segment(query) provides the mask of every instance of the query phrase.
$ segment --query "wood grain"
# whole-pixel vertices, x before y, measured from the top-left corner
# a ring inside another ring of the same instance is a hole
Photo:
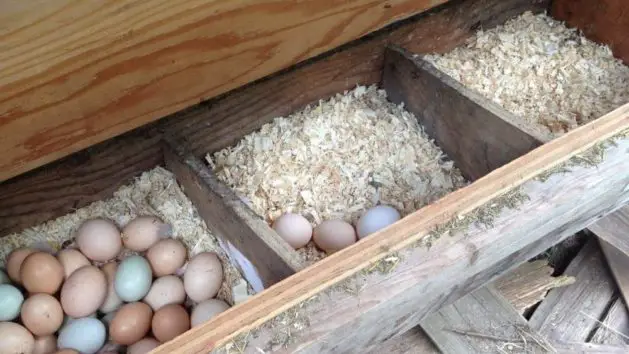
[[[607,217],[590,226],[589,229],[608,244],[615,247],[622,253],[629,255],[629,206],[625,206]]]
[[[620,292],[620,294],[625,304],[629,304],[629,276],[627,273],[627,269],[629,269],[629,256],[621,251],[621,250],[600,238],[599,239],[599,243],[607,262],[610,271]],[[626,232],[625,237],[629,234]]]
[[[571,263],[566,270],[565,274],[576,277],[575,285],[552,290],[545,299],[537,308],[531,317],[529,322],[532,327],[551,340],[563,342],[585,342],[589,340],[592,333],[598,326],[597,321],[602,319],[615,297],[615,290],[613,281],[605,266],[604,259],[595,239],[588,242],[583,249]]]
[[[445,307],[421,321],[421,326],[427,334],[444,354],[477,353],[486,353],[508,351],[512,347],[518,346],[532,352],[547,353],[551,345],[538,333],[530,328],[525,318],[492,286],[486,286],[465,296],[454,303]]]
[[[168,117],[152,125],[185,144],[185,148],[198,156],[229,146],[246,134],[255,130],[275,117],[289,114],[306,105],[361,84],[374,84],[380,81],[386,43],[394,43],[406,46],[420,53],[448,51],[461,44],[480,27],[487,28],[497,25],[525,10],[540,11],[546,7],[547,1],[515,0],[466,0],[413,19],[329,54],[239,89]],[[53,166],[47,166],[0,184],[0,204],[3,215],[0,221],[0,235],[15,232],[65,214],[77,206],[83,206],[86,198],[93,201],[107,198],[117,183],[116,176],[119,170],[134,168],[134,155],[144,156],[145,150],[156,151],[161,149],[153,138],[145,142],[138,142],[143,137],[127,133],[113,144],[106,142],[56,162]],[[51,178],[53,169],[65,186],[72,186],[72,191],[66,188],[44,189],[39,181]],[[98,161],[112,159],[121,154],[121,159],[106,168]],[[15,2],[27,8],[30,2]],[[102,179],[104,175],[110,175],[112,179]],[[79,167],[75,160],[83,161]],[[54,198],[54,205],[47,204]],[[80,174],[74,171],[80,167]],[[89,184],[86,180],[96,181]],[[102,154],[97,151],[109,151]]]
[[[530,179],[597,144],[629,128],[629,104],[540,147],[483,177],[469,186],[452,193],[353,246],[332,255],[275,285],[246,302],[230,309],[209,322],[161,346],[154,353],[204,352],[222,345],[239,335],[261,325],[275,316],[353,275],[393,252],[399,252],[401,257],[396,269],[388,275],[373,274],[365,276],[365,283],[358,294],[348,294],[341,291],[335,296],[319,296],[317,301],[305,304],[299,309],[308,315],[309,325],[302,333],[292,333],[296,342],[281,352],[298,350],[305,353],[336,352],[366,348],[381,343],[395,333],[409,330],[424,316],[435,309],[452,302],[526,260],[532,250],[540,252],[550,244],[542,242],[546,235],[552,236],[555,243],[581,229],[600,216],[614,211],[629,199],[629,176],[624,171],[629,170],[629,161],[626,157],[629,139],[620,140],[606,150],[605,159],[597,167],[575,166],[571,172],[557,174],[543,183]],[[473,228],[467,234],[438,239],[430,249],[406,247],[414,244],[437,225],[482,205],[520,184],[529,199],[516,210],[508,210],[497,216],[493,227]],[[266,348],[273,335],[271,329],[259,329],[257,338],[249,338],[251,351],[256,347]],[[380,321],[379,326],[373,326],[374,321]]]
[[[625,345],[629,344],[629,314],[626,306],[621,298],[617,298],[609,309],[596,330],[590,341],[598,344]]]
[[[176,175],[177,179],[209,228],[216,236],[231,243],[239,249],[256,268],[266,288],[286,278],[303,268],[295,251],[268,226],[264,221],[259,218],[226,186],[221,183],[211,172],[201,160],[188,154],[172,140],[164,144],[166,167]]]
[[[0,128],[2,155],[0,159],[0,181],[24,172],[187,107],[278,71],[334,48],[394,22],[411,16],[443,3],[448,0],[390,0],[385,3],[373,0],[237,1],[213,1],[189,0],[174,2],[161,0],[137,1],[128,0],[112,2],[63,0],[51,2],[31,1],[3,2],[0,8]]]
[[[599,0],[595,1],[587,0],[554,0],[551,15],[561,21],[566,21],[569,26],[576,27],[583,32],[585,36],[597,42],[609,45],[615,56],[629,64],[629,31],[629,3],[625,0]]]
[[[570,343],[552,342],[553,346],[556,350],[558,354],[625,354],[629,352],[629,346],[623,345],[605,345],[589,343],[572,342]]]
[[[541,145],[542,140],[525,133],[512,122],[518,121],[497,105],[490,102],[475,92],[469,90],[425,61],[415,58],[408,52],[399,48],[392,48],[386,52],[383,79],[383,86],[387,92],[389,99],[395,103],[404,103],[406,109],[414,113],[425,130],[454,162],[468,180],[474,180],[507,163]]]

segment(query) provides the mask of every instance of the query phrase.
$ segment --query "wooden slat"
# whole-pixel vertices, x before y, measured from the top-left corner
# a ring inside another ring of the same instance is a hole
[[[621,298],[617,298],[609,309],[596,330],[590,341],[598,344],[625,345],[629,344],[629,314],[626,306]]]
[[[599,344],[587,343],[571,342],[573,343],[552,343],[553,347],[557,352],[557,354],[624,354],[629,353],[629,346],[615,345],[603,345]]]
[[[599,239],[599,243],[607,261],[607,264],[614,278],[616,284],[625,303],[629,305],[629,274],[627,274],[627,269],[629,269],[629,256],[619,250],[619,248],[615,247],[609,243],[600,238]],[[629,235],[629,229],[625,229],[625,235]]]
[[[628,235],[629,229],[629,206],[625,206],[601,220],[590,226],[589,229],[608,244],[615,247],[622,253],[629,255],[629,239]]]
[[[552,235],[555,243],[589,224],[597,218],[618,208],[629,198],[629,161],[626,157],[629,139],[622,139],[606,148],[605,157],[596,167],[573,166],[570,172],[557,174],[544,182],[529,179],[629,128],[629,104],[615,111],[542,146],[485,176],[469,186],[452,193],[355,245],[328,257],[279,283],[246,302],[223,313],[211,321],[160,347],[155,353],[200,352],[214,348],[270,320],[275,316],[369,266],[374,262],[397,251],[401,257],[394,272],[387,275],[373,274],[365,276],[359,293],[346,294],[342,291],[323,296],[300,307],[308,316],[309,325],[299,333],[291,332],[296,342],[288,347],[289,351],[317,352],[355,350],[380,343],[395,333],[410,329],[424,316],[440,306],[450,303],[527,259],[521,259],[534,246],[549,246],[541,241],[546,234]],[[528,198],[517,210],[507,210],[496,217],[492,226],[470,229],[467,235],[458,234],[437,240],[430,249],[405,247],[413,245],[437,225],[456,215],[464,214],[521,184]],[[257,347],[265,348],[273,335],[273,330],[262,328],[249,341],[250,349]]]
[[[539,334],[530,328],[525,318],[492,286],[486,286],[461,298],[453,304],[445,307],[421,321],[421,326],[438,347],[444,354],[508,352],[516,351],[520,352],[551,353],[551,345]]]
[[[615,55],[621,59],[627,64],[629,64],[629,38],[626,33],[629,33],[629,3],[625,0],[554,0],[551,14],[556,18],[562,21],[566,21],[568,25],[579,28],[589,38],[600,43],[604,43],[610,46]]]
[[[208,227],[216,236],[233,244],[255,266],[266,288],[299,271],[303,266],[297,257],[297,253],[263,221],[238,198],[235,193],[221,183],[217,179],[200,159],[187,154],[179,145],[171,141],[164,145],[166,167],[174,173],[188,196],[198,210],[201,217],[205,220]]]
[[[276,117],[286,115],[308,104],[353,87],[357,84],[372,84],[380,82],[385,43],[396,43],[412,49],[416,52],[446,52],[461,44],[480,27],[487,28],[494,26],[526,10],[538,12],[545,8],[547,1],[513,0],[466,0],[431,14],[398,26],[394,29],[363,40],[335,53],[240,89],[172,116],[157,124],[158,128],[185,144],[185,148],[198,156],[227,146]],[[120,170],[144,166],[138,161],[149,162],[150,158],[140,159],[149,151],[156,151],[160,149],[155,138],[141,143],[142,137],[130,133],[113,143],[103,143],[89,150],[108,151],[88,159],[91,153],[81,152],[55,163],[55,167],[47,166],[0,185],[0,237],[63,215],[86,202],[106,198],[117,183],[116,176]],[[51,190],[42,187],[40,180],[51,180],[51,169],[55,170],[60,181],[74,189],[58,188]],[[121,157],[108,167],[98,164],[100,160],[109,160]],[[92,180],[101,188],[89,188],[85,180]],[[32,200],[24,205],[25,198],[15,195],[16,191]],[[54,199],[54,206],[47,204]],[[113,177],[105,180],[105,175]]]
[[[577,279],[572,286],[552,290],[545,299],[536,309],[530,319],[530,325],[551,340],[565,342],[586,342],[598,325],[598,320],[602,319],[615,296],[615,291],[613,281],[605,266],[604,259],[595,239],[588,242],[566,270],[565,274],[573,276]]]
[[[60,0],[47,1],[3,1],[0,7],[0,129],[2,155],[0,159],[0,181],[11,177],[137,127],[315,56],[392,23],[446,2],[448,0],[391,0],[386,2],[367,0],[336,1],[332,0],[284,1],[211,1],[189,0],[173,2],[160,0],[138,1],[126,0],[113,2]]]

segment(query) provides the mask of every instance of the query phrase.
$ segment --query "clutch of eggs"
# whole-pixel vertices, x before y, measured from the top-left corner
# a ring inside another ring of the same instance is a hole
[[[64,249],[57,252],[25,247],[13,250],[6,259],[6,271],[0,271],[0,353],[50,353],[54,351],[87,354],[112,350],[125,345],[129,354],[145,353],[195,326],[202,324],[230,307],[226,302],[215,298],[223,282],[223,265],[215,252],[202,252],[188,260],[188,251],[182,241],[172,238],[172,228],[155,216],[139,216],[120,229],[110,220],[99,218],[87,220],[80,225],[75,234],[75,248]],[[118,260],[124,248],[135,253]],[[185,305],[187,298],[197,304],[188,310]]]

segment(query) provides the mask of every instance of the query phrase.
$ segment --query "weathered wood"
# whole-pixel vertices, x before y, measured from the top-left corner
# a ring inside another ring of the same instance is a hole
[[[467,0],[400,25],[391,30],[372,36],[334,53],[239,89],[158,122],[158,128],[181,141],[189,151],[198,156],[227,146],[277,116],[286,115],[303,106],[360,84],[373,84],[380,82],[385,43],[396,43],[411,48],[416,52],[446,52],[461,44],[480,27],[487,28],[494,26],[526,10],[539,11],[544,9],[548,1],[514,0]],[[139,161],[149,164],[151,158],[145,157],[146,152],[160,150],[156,139],[140,142],[141,137],[128,133],[113,143],[105,142],[45,167],[0,184],[1,235],[17,231],[63,215],[77,206],[84,206],[86,202],[107,198],[117,183],[115,176],[122,170],[143,166]],[[50,190],[42,187],[39,181],[52,179],[56,175],[65,185],[73,188],[60,187]],[[115,163],[106,166],[99,164],[101,160],[110,161],[115,158]],[[31,199],[26,205],[24,197],[14,196],[16,192]],[[91,187],[87,180],[92,180],[101,187]],[[54,200],[54,206],[42,201]],[[105,175],[111,175],[112,179],[104,179]],[[108,151],[101,154],[97,151]]]
[[[538,260],[526,263],[507,275],[498,279],[494,283],[494,287],[505,297],[518,313],[522,314],[531,307],[543,300],[551,289],[568,286],[575,282],[575,278],[567,275],[552,276],[553,268],[549,266],[547,260]]]
[[[605,145],[604,159],[596,166],[574,164],[567,173],[558,173],[543,181],[531,179],[625,131],[629,126],[629,105],[625,105],[585,126],[574,130],[501,167],[468,186],[452,193],[352,246],[330,256],[286,279],[246,302],[223,313],[211,321],[160,347],[155,353],[200,352],[219,347],[296,305],[301,316],[307,316],[309,325],[291,332],[293,341],[285,351],[344,353],[379,344],[394,334],[408,330],[427,314],[454,301],[526,260],[531,249],[540,252],[550,245],[543,236],[550,235],[553,244],[581,229],[603,215],[614,211],[629,199],[629,161],[626,157],[629,139],[618,137],[614,144]],[[412,246],[437,226],[487,203],[494,205],[495,198],[519,185],[528,198],[515,210],[494,211],[493,226],[471,227],[465,235],[459,233],[436,240],[430,249]],[[320,292],[342,281],[369,267],[375,262],[397,254],[396,268],[390,274],[362,273],[358,279],[360,292],[331,291],[325,295]],[[248,338],[248,352],[255,352],[257,347],[266,348],[273,337],[285,329],[264,327]],[[317,294],[324,295],[303,303]]]
[[[594,333],[590,342],[600,344],[621,345],[625,345],[629,344],[629,314],[626,306],[621,298],[617,298],[610,308]]]
[[[629,256],[607,242],[600,238],[599,239],[599,243],[607,261],[607,264],[610,270],[621,295],[624,300],[625,304],[629,304],[629,275],[626,273],[629,268]],[[628,231],[629,229],[624,229]]]
[[[556,343],[552,343],[554,348],[557,352],[557,354],[624,354],[629,353],[629,346],[613,345],[605,345],[589,343],[571,342],[573,343]]]
[[[417,326],[406,332],[390,339],[372,349],[366,351],[367,354],[380,354],[384,353],[395,354],[441,354],[441,352],[421,328],[422,327]]]
[[[517,120],[501,108],[442,73],[430,64],[413,56],[408,52],[397,47],[386,51],[383,79],[383,86],[387,92],[390,100],[396,103],[404,103],[406,108],[415,114],[426,131],[455,163],[468,180],[474,180],[509,162],[540,145],[543,139],[537,139],[531,135],[523,133],[524,127],[519,128],[514,124]]]
[[[4,153],[0,157],[0,181],[16,175],[142,125],[310,58],[399,20],[424,11],[448,0],[390,0],[385,3],[369,0],[336,1],[332,0],[286,1],[179,1],[175,3],[153,0],[140,2],[127,0],[109,3],[61,0],[51,2],[31,1],[3,2],[0,6],[0,64],[0,147]]]
[[[164,145],[166,167],[176,175],[177,179],[209,228],[216,236],[233,244],[256,268],[266,288],[297,272],[303,267],[294,250],[262,220],[255,215],[228,187],[223,185],[199,159],[186,153],[183,149],[171,141]]]
[[[569,26],[576,27],[583,32],[589,38],[595,41],[609,45],[615,55],[629,65],[629,38],[626,33],[629,33],[629,3],[625,0],[599,0],[595,1],[587,0],[554,0],[551,12],[552,16],[562,21],[566,21]]]
[[[607,217],[590,226],[589,229],[599,237],[610,245],[618,249],[622,253],[629,255],[629,206],[625,206]]]
[[[615,291],[613,281],[605,266],[604,259],[595,239],[588,242],[583,249],[571,263],[564,274],[576,277],[575,284],[568,287],[553,289],[546,298],[536,309],[529,321],[530,325],[551,340],[563,342],[586,342],[598,325],[597,321],[603,318],[615,295]]]
[[[510,352],[517,348],[524,352],[547,353],[551,352],[550,345],[543,337],[530,328],[525,318],[492,286],[486,286],[463,297],[454,303],[441,309],[436,313],[429,316],[421,321],[421,326],[427,334],[444,354]]]

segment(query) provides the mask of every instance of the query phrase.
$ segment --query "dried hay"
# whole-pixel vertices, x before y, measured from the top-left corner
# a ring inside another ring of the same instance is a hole
[[[279,117],[256,132],[245,136],[237,145],[224,149],[206,157],[218,178],[234,190],[257,213],[270,223],[285,211],[303,214],[314,226],[327,219],[340,218],[353,223],[367,209],[379,203],[393,205],[404,216],[465,185],[462,174],[425,133],[415,117],[404,108],[387,101],[385,91],[376,88],[359,86],[353,90],[306,108],[287,117]],[[308,261],[314,261],[324,256],[311,245],[299,252]]]
[[[528,124],[534,131],[550,140],[591,121],[629,102],[629,68],[613,56],[609,47],[590,41],[572,29],[544,14],[526,13],[492,30],[480,31],[464,45],[444,55],[427,55],[425,59],[467,87],[481,93]]]
[[[229,260],[215,237],[208,229],[191,202],[182,191],[171,172],[159,167],[145,172],[132,183],[119,188],[110,199],[93,203],[72,213],[2,238],[0,242],[0,258],[5,259],[12,250],[19,247],[46,244],[57,250],[73,239],[76,230],[82,222],[90,218],[103,217],[110,219],[121,227],[138,215],[148,214],[157,216],[172,226],[173,237],[181,240],[187,246],[190,256],[206,251],[214,251],[220,256],[224,269],[225,279],[217,297],[233,305],[232,286],[238,284],[243,278]]]

